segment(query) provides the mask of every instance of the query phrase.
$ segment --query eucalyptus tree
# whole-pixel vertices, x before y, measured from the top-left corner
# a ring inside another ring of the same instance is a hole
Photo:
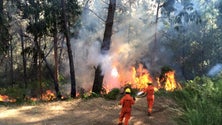
[[[55,90],[58,98],[62,97],[59,91],[58,83],[55,79],[51,69],[46,59],[46,54],[45,56],[44,51],[45,47],[43,49],[43,41],[42,40],[44,36],[47,37],[48,32],[47,25],[45,20],[44,13],[45,6],[44,2],[39,0],[39,1],[28,0],[26,1],[17,1],[18,8],[21,10],[23,19],[27,20],[28,24],[24,33],[22,32],[20,33],[22,42],[23,40],[23,36],[29,36],[31,40],[34,44],[32,44],[24,49],[23,48],[23,55],[28,53],[32,55],[33,55],[33,67],[32,71],[35,73],[32,75],[37,75],[36,77],[39,82],[41,94],[42,92],[42,61],[44,60],[46,64],[47,69],[49,70],[50,74],[54,81]],[[45,41],[44,46],[45,46],[46,46],[46,42]],[[24,48],[24,44],[23,47]]]
[[[0,50],[1,60],[4,56],[1,55],[5,55],[9,46],[10,36],[9,31],[8,27],[9,29],[9,24],[7,16],[4,10],[4,1],[2,0],[0,0]]]
[[[1,66],[4,68],[5,72],[4,74],[7,76],[8,75],[11,77],[5,77],[5,78],[7,81],[10,80],[12,86],[15,82],[14,71],[13,65],[14,67],[14,57],[13,52],[15,47],[14,43],[13,36],[14,33],[12,29],[13,17],[12,15],[14,14],[13,11],[14,10],[13,7],[13,1],[0,1],[0,12],[1,10],[0,19],[0,50]],[[10,69],[10,73],[6,72],[9,70],[7,69]],[[5,66],[1,65],[4,64],[5,64]]]
[[[193,71],[187,70],[189,69],[187,68],[192,66],[187,66],[191,64],[186,61],[189,57],[190,55],[191,49],[189,46],[189,45],[192,40],[191,40],[191,36],[194,35],[194,30],[193,32],[192,26],[194,26],[200,22],[200,15],[196,12],[198,11],[193,8],[193,4],[188,1],[185,1],[181,3],[175,3],[180,5],[177,9],[177,5],[175,8],[176,15],[172,15],[175,17],[173,18],[168,14],[167,16],[169,20],[170,26],[171,24],[173,29],[174,29],[176,37],[174,38],[177,40],[172,40],[172,42],[179,42],[179,44],[173,44],[175,45],[179,45],[174,47],[174,53],[178,53],[174,56],[178,56],[176,60],[179,60],[179,62],[181,65],[181,70],[184,77],[187,78],[188,75],[192,74]],[[196,20],[196,24],[195,22],[194,20]],[[194,37],[194,36],[192,37],[193,39]],[[167,11],[166,9],[165,11]],[[169,31],[171,31],[170,29]],[[173,45],[172,43],[171,45]],[[191,72],[188,72],[189,71]]]
[[[73,58],[72,49],[70,41],[70,29],[72,24],[77,22],[77,18],[81,11],[80,12],[80,7],[77,2],[76,0],[70,0],[64,1],[66,0],[61,0],[61,9],[62,7],[61,22],[62,30],[65,36],[66,40],[67,49],[69,60],[70,71],[71,83],[71,97],[76,97],[76,87],[75,74]],[[75,35],[77,35],[76,33]]]
[[[179,1],[176,1],[174,5],[173,4],[174,9],[173,13],[168,14],[163,22],[164,22],[165,26],[169,28],[166,33],[166,38],[170,38],[168,42],[165,42],[173,48],[175,62],[177,62],[181,68],[183,76],[187,79],[193,78],[195,76],[204,74],[209,66],[209,61],[213,58],[209,57],[212,53],[209,48],[211,43],[210,44],[209,39],[214,40],[214,37],[209,38],[211,33],[209,29],[215,29],[216,18],[218,13],[216,7],[215,9],[216,2],[203,1],[195,0],[183,0]],[[167,11],[166,9],[162,11]]]
[[[72,52],[71,48],[69,31],[69,27],[74,27],[74,25],[77,21],[78,20],[78,16],[80,13],[80,7],[77,2],[77,1],[70,0],[66,1],[58,0],[54,1],[50,0],[46,1],[31,1],[33,0],[25,2],[23,10],[24,12],[24,16],[30,20],[29,24],[31,24],[27,27],[27,31],[32,34],[33,34],[34,38],[34,42],[35,41],[39,40],[39,42],[35,42],[34,51],[35,47],[39,53],[39,58],[40,56],[44,60],[52,78],[53,78],[56,92],[57,93],[57,97],[60,98],[61,96],[59,91],[58,78],[58,59],[57,55],[58,43],[58,34],[64,34],[66,38],[67,42],[68,53],[69,57],[69,61],[73,63],[70,64],[70,68],[71,86],[72,86],[71,91],[71,96],[74,97],[76,96],[75,85],[75,78],[73,62]],[[43,35],[47,37],[52,36],[54,40],[54,46],[55,72],[53,75],[52,70],[51,70],[44,54],[40,47],[41,47],[40,40]],[[34,57],[38,56],[37,53],[33,53]],[[40,58],[38,59],[41,60]],[[41,63],[40,61],[39,64]]]
[[[55,80],[58,81],[58,44],[59,42],[58,35],[62,35],[63,34],[66,39],[67,47],[67,51],[69,59],[70,72],[71,84],[71,97],[76,97],[76,89],[74,65],[73,60],[72,49],[70,41],[71,37],[75,37],[79,34],[76,34],[76,32],[71,32],[71,30],[73,31],[78,23],[78,16],[80,15],[81,11],[81,9],[76,0],[66,0],[68,1],[60,0],[47,0],[49,1],[45,1],[45,18],[46,24],[48,28],[50,36],[51,35],[52,35],[54,44],[54,62]]]
[[[103,55],[107,54],[110,48],[111,42],[112,31],[113,25],[114,17],[116,6],[116,0],[110,0],[109,3],[107,18],[105,24],[105,29],[104,33],[103,40],[101,47],[101,52]],[[94,92],[98,94],[100,94],[100,93],[102,89],[104,75],[102,73],[101,65],[99,64],[96,68],[95,72],[95,76],[93,85],[92,92]]]
[[[41,58],[43,53],[41,47],[42,43],[41,40],[44,34],[46,34],[46,26],[44,22],[43,18],[41,14],[43,13],[43,5],[41,1],[40,0],[36,1],[32,0],[27,0],[20,3],[18,4],[20,5],[19,7],[22,11],[22,17],[28,21],[28,25],[26,29],[26,32],[31,34],[32,35],[31,38],[33,39],[33,43],[31,47],[29,47],[32,53],[33,57],[33,69],[32,71],[35,78],[41,80]],[[38,74],[37,75],[37,76],[34,75]]]
[[[59,90],[59,86],[58,81],[59,83],[58,76],[59,75],[58,68],[58,42],[59,26],[58,28],[59,22],[59,15],[62,15],[59,13],[61,13],[60,1],[56,0],[47,0],[49,1],[45,1],[44,6],[44,13],[45,23],[46,23],[49,35],[53,37],[53,41],[54,55],[54,77],[53,77],[55,85],[55,89],[57,93],[57,97],[60,98],[61,96]]]

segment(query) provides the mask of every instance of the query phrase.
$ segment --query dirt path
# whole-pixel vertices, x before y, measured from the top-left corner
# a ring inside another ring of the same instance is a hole
[[[118,101],[108,101],[102,98],[96,98],[87,100],[76,99],[68,101],[62,101],[46,103],[33,106],[22,106],[10,107],[0,106],[0,125],[117,125],[119,113],[121,106],[117,105]],[[176,110],[176,106],[174,102],[168,99],[161,97],[156,97],[152,116],[148,117],[146,113],[146,98],[136,98],[136,102],[133,107],[131,120],[130,121],[130,125],[177,125],[173,118],[178,115],[179,111]]]

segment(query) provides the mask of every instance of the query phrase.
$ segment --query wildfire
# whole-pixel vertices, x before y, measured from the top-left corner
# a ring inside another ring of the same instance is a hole
[[[144,89],[147,85],[147,83],[151,82],[155,84],[154,85],[157,91],[159,88],[163,88],[167,91],[172,91],[176,89],[177,88],[181,88],[181,86],[176,82],[175,77],[175,71],[170,71],[165,73],[164,76],[165,76],[164,79],[159,79],[159,77],[158,75],[156,79],[153,79],[153,78],[147,69],[141,64],[139,64],[138,68],[132,66],[128,72],[120,71],[118,71],[116,67],[113,68],[111,72],[111,76],[120,83],[120,87],[125,87],[123,86],[129,85],[133,88],[136,88],[140,90]],[[108,91],[111,89],[112,85],[114,79],[111,80],[109,81],[108,82],[110,84],[107,84],[103,87]],[[107,82],[107,79],[106,81]]]
[[[118,72],[116,68],[117,67],[114,67],[111,72],[111,75],[114,77],[118,77]]]
[[[54,93],[50,90],[46,90],[46,92],[42,94],[41,99],[45,101],[47,101],[54,100],[56,97]],[[16,99],[13,99],[6,95],[0,95],[0,102],[16,102]],[[29,99],[32,101],[37,101],[40,99],[38,98],[30,97],[32,98],[26,98]]]
[[[146,87],[147,85],[147,83],[152,82],[153,82],[152,78],[149,72],[149,71],[142,67],[144,66],[141,64],[139,64],[139,68],[137,70],[137,74],[136,81],[137,85],[136,88],[140,89],[140,90]]]
[[[41,95],[41,100],[46,101],[50,101],[55,99],[56,97],[54,93],[50,90],[46,90],[46,92]],[[28,98],[32,101],[35,102],[40,100],[40,98],[30,97],[32,98]]]
[[[172,91],[177,88],[177,84],[175,78],[175,74],[174,76],[175,72],[176,71],[170,71],[165,74],[167,78],[166,79],[164,88],[168,91]]]
[[[16,102],[16,99],[11,99],[6,95],[0,95],[0,102]]]
[[[54,93],[50,90],[45,90],[47,91],[43,94],[42,95],[42,100],[47,101],[54,100],[56,97]]]

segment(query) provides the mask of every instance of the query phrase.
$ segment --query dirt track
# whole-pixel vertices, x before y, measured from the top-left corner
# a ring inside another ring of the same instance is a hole
[[[96,98],[87,100],[76,99],[68,101],[62,101],[46,103],[33,106],[22,106],[10,107],[0,106],[0,125],[117,125],[119,113],[121,106],[117,105],[118,101],[108,101],[102,98]],[[134,106],[133,105],[132,116],[129,125],[177,125],[173,118],[179,115],[179,110],[178,112],[177,107],[173,101],[162,97],[156,97],[152,116],[148,117],[146,113],[146,98],[136,98],[136,102]]]

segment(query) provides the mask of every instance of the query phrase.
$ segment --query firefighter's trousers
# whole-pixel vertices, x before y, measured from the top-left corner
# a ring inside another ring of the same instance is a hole
[[[148,113],[152,113],[153,106],[154,102],[154,96],[148,96],[147,98],[148,112]]]
[[[123,120],[124,119],[124,125],[128,125],[128,122],[131,116],[131,111],[125,111],[123,110],[120,112],[120,116],[119,116],[119,123],[122,123]],[[125,118],[125,119],[124,118]]]

